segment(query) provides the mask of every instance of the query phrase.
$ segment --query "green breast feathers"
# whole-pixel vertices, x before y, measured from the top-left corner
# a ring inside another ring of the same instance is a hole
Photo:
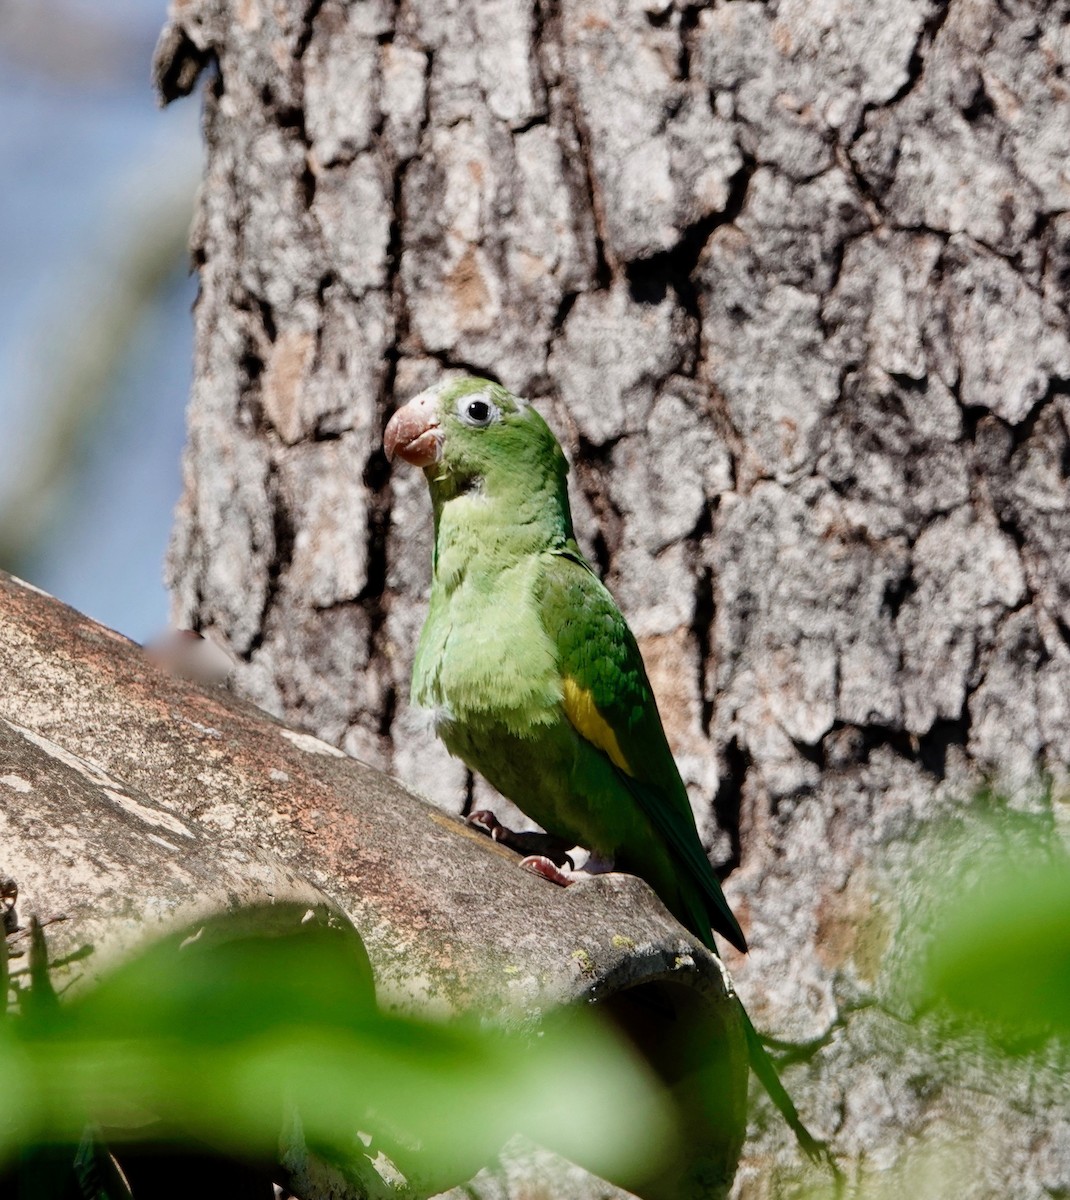
[[[480,721],[505,728],[514,735],[525,736],[536,726],[550,722],[562,696],[556,649],[542,625],[534,597],[540,561],[532,556],[494,571],[467,569],[455,564],[464,554],[456,543],[440,555],[428,617],[422,632],[414,664],[412,702],[429,711],[436,728],[444,735],[450,722]]]

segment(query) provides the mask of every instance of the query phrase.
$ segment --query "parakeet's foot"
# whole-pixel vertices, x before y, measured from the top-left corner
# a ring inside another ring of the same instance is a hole
[[[570,886],[574,881],[572,873],[563,870],[546,856],[542,855],[529,855],[521,860],[520,866],[562,887]]]
[[[563,864],[557,864],[545,855],[529,855],[522,860],[521,866],[561,886],[570,886],[577,883],[591,880],[599,876],[613,872],[614,866],[612,859],[590,855],[582,867],[575,868],[570,857],[566,856],[570,870],[565,868]]]
[[[547,834],[530,831],[520,832],[512,830],[501,823],[491,810],[476,810],[465,819],[469,825],[487,834],[495,841],[525,856],[546,858],[555,867],[574,867],[574,862],[568,852],[570,847],[559,839]]]
[[[465,819],[467,824],[487,834],[494,840],[500,840],[501,834],[511,832],[502,824],[491,810],[477,810],[470,813]]]

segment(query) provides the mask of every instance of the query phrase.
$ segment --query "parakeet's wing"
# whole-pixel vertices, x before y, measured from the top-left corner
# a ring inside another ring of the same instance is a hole
[[[610,759],[622,783],[678,861],[699,886],[707,900],[713,927],[741,951],[746,949],[745,938],[726,901],[698,836],[687,795],[666,739],[657,707],[635,639],[611,596],[577,550],[555,552],[541,576],[539,602],[544,628],[558,650],[564,710],[573,728]],[[694,914],[699,922],[705,914]]]

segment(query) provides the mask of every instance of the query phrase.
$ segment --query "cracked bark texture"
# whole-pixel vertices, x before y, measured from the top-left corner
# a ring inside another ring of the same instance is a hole
[[[388,471],[379,443],[390,408],[454,367],[488,375],[538,402],[571,454],[577,529],[636,631],[712,858],[732,870],[725,886],[754,947],[737,980],[758,1026],[819,1048],[787,1073],[802,1110],[847,1162],[892,1165],[923,1130],[984,1141],[977,1193],[1038,1197],[1070,1187],[1070,1124],[1028,1084],[994,1101],[961,1064],[934,1063],[899,1035],[890,980],[903,948],[895,890],[921,853],[923,831],[993,779],[1015,806],[1066,814],[1070,705],[1070,9],[1066,0],[731,0],[698,5],[669,0],[309,0],[174,0],[156,62],[164,99],[190,92],[204,65],[207,161],[192,250],[201,281],[186,479],[168,564],[177,622],[207,631],[233,650],[244,693],[457,811],[493,799],[439,748],[407,706],[408,674],[428,587],[431,522],[419,473]],[[758,1112],[737,1193],[765,1196],[794,1155],[776,1121]]]

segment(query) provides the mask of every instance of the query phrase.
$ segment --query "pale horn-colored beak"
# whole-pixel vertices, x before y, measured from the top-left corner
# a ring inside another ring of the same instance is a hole
[[[438,418],[437,396],[429,391],[420,394],[398,409],[389,421],[384,434],[384,448],[389,461],[399,458],[412,465],[422,468],[430,466],[441,459],[443,434]]]

